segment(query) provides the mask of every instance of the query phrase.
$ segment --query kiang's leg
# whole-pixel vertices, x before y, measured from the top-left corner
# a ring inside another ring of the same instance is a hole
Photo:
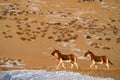
[[[71,63],[71,70],[73,67],[73,63]]]
[[[109,64],[107,63],[105,64],[107,69],[109,69]]]
[[[74,63],[77,69],[79,69],[78,65],[75,61]]]
[[[65,70],[66,68],[64,64],[64,62],[62,62],[62,66]]]
[[[97,65],[95,65],[95,69],[97,69]]]
[[[106,56],[102,59],[104,59],[104,63],[105,63],[107,69],[109,69],[108,57]]]
[[[61,65],[62,61],[61,59],[56,67],[57,70],[60,65]]]
[[[105,64],[107,69],[109,69],[109,66],[108,59],[107,57]]]
[[[91,69],[93,66],[93,64],[91,64],[90,67]]]
[[[95,61],[93,60],[92,59],[92,64],[90,66],[91,69],[95,64]]]

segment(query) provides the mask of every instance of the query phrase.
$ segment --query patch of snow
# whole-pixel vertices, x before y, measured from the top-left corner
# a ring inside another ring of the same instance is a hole
[[[101,2],[101,5],[105,5],[106,3],[105,2]]]
[[[8,12],[19,12],[19,10],[8,9]]]
[[[29,7],[30,10],[39,11],[40,9],[35,5],[37,4],[31,4]]]
[[[100,7],[107,8],[110,6],[108,5],[103,5]]]
[[[60,5],[56,5],[56,7],[62,7]]]
[[[23,61],[19,59],[15,59],[7,58],[0,57],[0,64],[1,62],[0,67],[12,67],[16,68],[14,67],[20,68],[24,66],[26,64],[22,64]]]
[[[24,66],[26,64],[21,64],[18,60],[19,59],[14,60],[14,62],[15,62],[17,66]],[[23,62],[22,60],[21,62]]]
[[[87,75],[83,75],[79,73],[72,72],[66,71],[53,71],[49,72],[44,70],[15,70],[11,71],[8,71],[0,72],[0,80],[115,80],[113,78],[109,78],[95,77]]]
[[[90,45],[94,42],[91,40],[89,40],[87,41],[88,45]]]
[[[94,38],[98,40],[98,39],[102,37],[98,36],[95,36]]]
[[[89,60],[89,59],[83,56],[79,56],[78,59],[83,60]]]
[[[76,11],[74,15],[76,16],[80,16],[84,14],[92,14],[97,13],[95,11],[91,11],[79,10],[81,11]]]
[[[0,5],[10,5],[12,3],[7,3],[3,2],[5,3],[0,3]]]
[[[69,44],[66,42],[61,42],[61,45],[65,47]]]
[[[39,3],[46,4],[49,2],[42,1]]]
[[[13,67],[13,63],[12,65],[10,61],[9,61],[4,64],[6,65],[1,65],[0,67]]]
[[[75,19],[76,19],[80,22],[86,24],[87,22],[88,21],[78,16],[76,16]]]
[[[105,2],[101,2],[101,7],[105,8],[116,9],[120,10],[119,7],[110,5],[107,5]]]
[[[114,6],[110,7],[113,9],[117,9],[119,7]]]
[[[48,52],[42,52],[43,55],[48,55]]]
[[[30,0],[28,1],[35,2],[40,2],[42,0]]]
[[[73,51],[80,51],[78,52],[82,51],[78,48],[73,47],[73,48],[70,49]]]
[[[71,47],[71,48],[75,47],[74,40],[69,41],[71,42],[62,42],[58,44],[61,45],[64,47]]]
[[[61,15],[57,14],[50,14],[46,16],[48,17],[52,17],[57,18],[61,18]]]
[[[57,18],[72,18],[67,16],[66,17],[61,15],[62,14],[48,14],[50,15],[46,15],[46,17]]]

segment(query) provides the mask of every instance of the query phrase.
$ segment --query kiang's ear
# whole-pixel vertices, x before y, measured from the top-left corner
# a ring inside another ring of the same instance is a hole
[[[55,51],[56,51],[55,47],[54,50]]]
[[[88,52],[91,52],[89,49]]]

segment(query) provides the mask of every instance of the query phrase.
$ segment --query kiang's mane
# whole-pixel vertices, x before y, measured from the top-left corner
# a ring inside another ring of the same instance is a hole
[[[63,54],[58,50],[54,50],[60,55]]]
[[[92,55],[94,55],[94,53],[89,50],[87,51]]]

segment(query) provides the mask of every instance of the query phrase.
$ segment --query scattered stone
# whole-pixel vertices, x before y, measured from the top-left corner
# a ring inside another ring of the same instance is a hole
[[[97,45],[93,47],[97,48],[101,48]]]
[[[45,37],[46,33],[43,33],[41,36],[41,37]]]
[[[62,39],[57,39],[54,41],[58,42],[62,42]]]
[[[24,41],[27,39],[24,37],[19,38]]]
[[[69,41],[69,39],[65,39],[62,41],[67,42]]]
[[[86,38],[88,39],[92,39],[90,38],[92,37],[87,35]]]
[[[101,36],[100,38],[99,36],[98,40],[102,40]]]
[[[99,43],[91,43],[91,46],[95,46]]]
[[[19,27],[18,30],[22,30],[24,29]]]
[[[120,43],[120,38],[117,38],[116,41],[116,43]]]
[[[36,39],[36,35],[35,35],[29,38],[33,39]]]
[[[57,22],[59,23],[55,23],[54,25],[61,25],[61,23]]]
[[[26,27],[30,28],[32,26],[28,25]]]
[[[17,25],[17,27],[20,27],[20,25]]]
[[[11,28],[11,26],[10,25],[6,25],[7,28]]]
[[[23,35],[25,33],[21,32],[15,32],[19,35]]]
[[[110,47],[103,47],[104,50],[110,50]]]
[[[35,32],[38,34],[40,34],[40,32],[38,31]]]
[[[8,34],[6,32],[2,32],[2,34]]]
[[[31,39],[27,39],[27,41],[31,41]]]
[[[8,36],[3,36],[6,38],[8,38]]]
[[[5,17],[0,16],[0,20],[5,20],[7,18]]]
[[[51,36],[49,36],[48,39],[53,39],[53,37]]]
[[[110,41],[112,39],[110,38],[105,38],[105,40]]]
[[[38,27],[36,28],[39,30],[42,28]]]
[[[47,32],[49,30],[42,30],[44,31],[40,31],[43,32]]]
[[[13,36],[12,35],[8,35],[8,38],[13,38]]]
[[[74,40],[78,38],[75,36],[71,38],[74,39]]]

